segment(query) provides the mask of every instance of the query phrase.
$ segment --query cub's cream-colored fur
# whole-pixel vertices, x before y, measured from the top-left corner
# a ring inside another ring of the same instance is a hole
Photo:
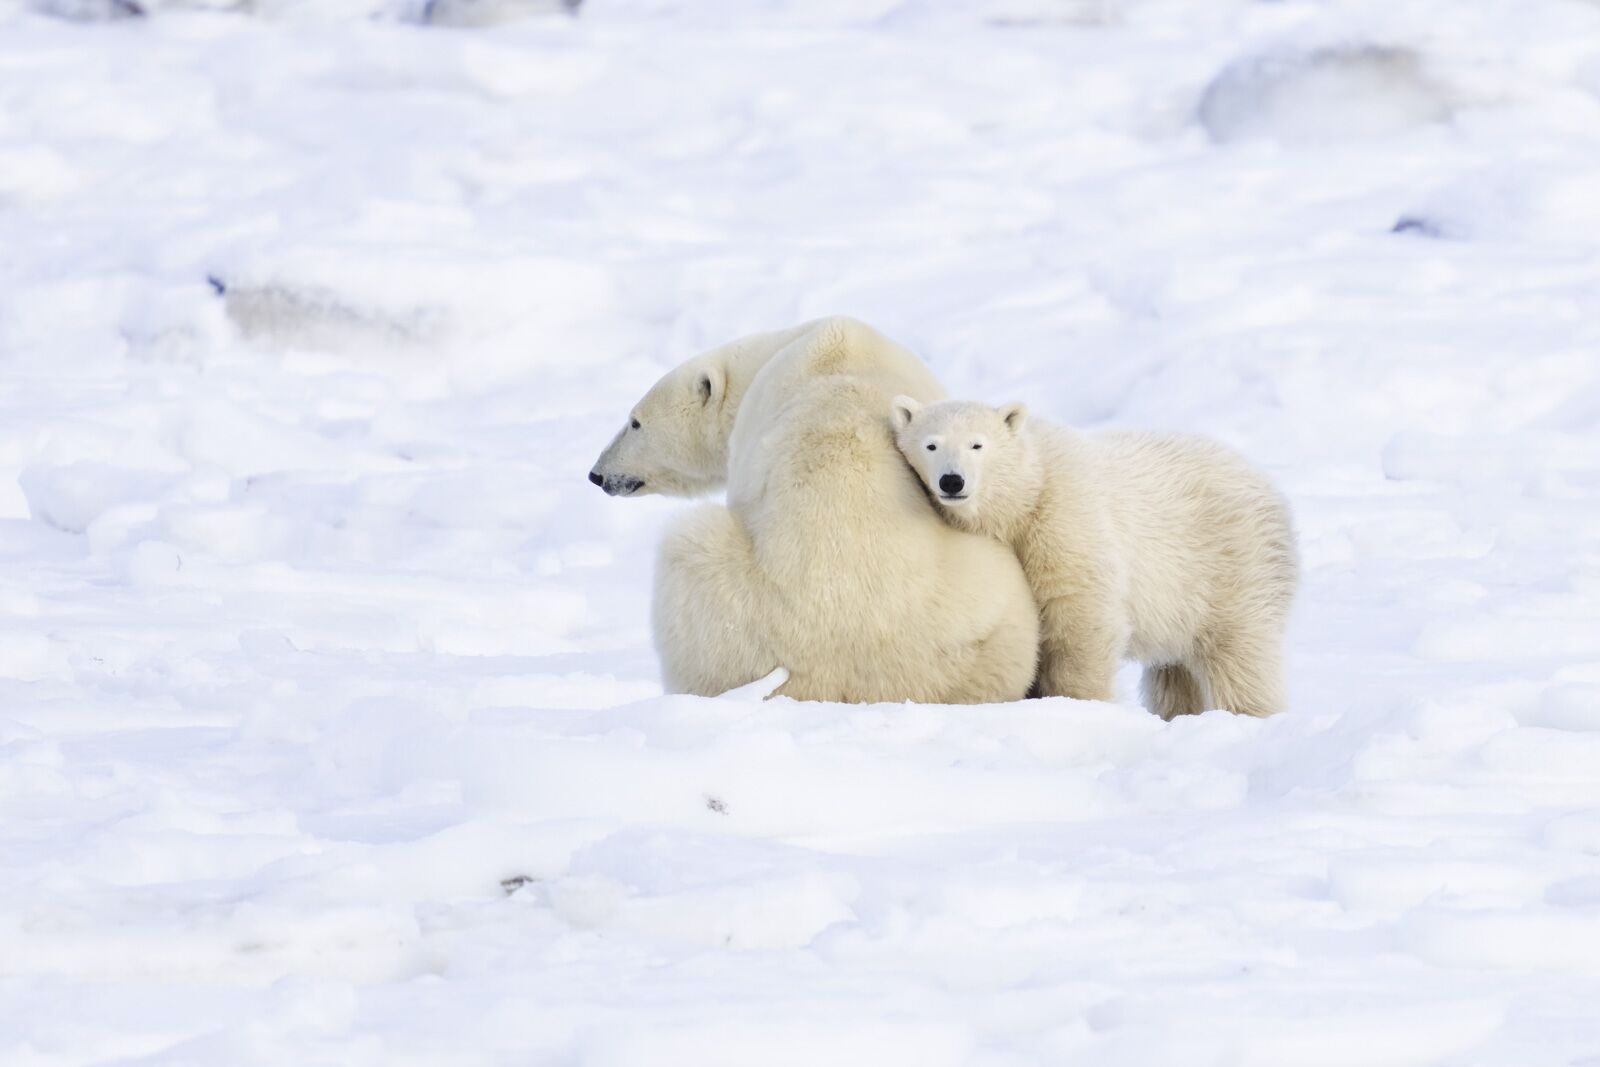
[[[1283,708],[1282,643],[1299,570],[1289,508],[1272,484],[1238,454],[1211,440],[1195,436],[1113,431],[1087,434],[1029,419],[1020,403],[1001,408],[957,400],[930,404],[902,395],[890,407],[898,446],[947,520],[955,527],[991,536],[1015,548],[1040,607],[1043,626],[1038,689],[1045,695],[1112,700],[1116,667],[1124,656],[1144,664],[1143,697],[1150,708],[1166,719],[1215,707],[1261,717]]]
[[[1013,552],[990,539],[956,530],[940,520],[897,452],[883,411],[897,391],[937,400],[943,389],[915,356],[862,323],[837,317],[735,342],[696,358],[665,377],[634,409],[627,427],[597,464],[596,473],[608,492],[691,492],[714,487],[727,474],[728,505],[699,505],[669,527],[659,551],[653,606],[655,639],[668,691],[713,695],[752,681],[782,666],[790,675],[778,692],[795,698],[846,701],[987,702],[1023,697],[1034,675],[1038,644],[1038,613]]]

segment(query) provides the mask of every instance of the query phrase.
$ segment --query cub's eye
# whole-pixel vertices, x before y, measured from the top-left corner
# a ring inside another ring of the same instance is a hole
[[[926,449],[929,451],[936,451],[937,446],[932,443],[926,444]]]
[[[636,418],[631,419],[631,429],[637,430],[641,428],[641,422]]]
[[[974,450],[981,450],[983,446],[981,443],[975,443],[970,446]]]

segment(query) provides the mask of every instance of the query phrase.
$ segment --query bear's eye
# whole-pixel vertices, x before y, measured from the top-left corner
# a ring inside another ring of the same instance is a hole
[[[936,451],[937,446],[933,443],[928,443],[925,448],[929,451]]]
[[[974,450],[981,450],[983,446],[981,443],[975,443],[970,446]]]
[[[631,429],[637,430],[641,428],[641,422],[636,418],[631,419]]]

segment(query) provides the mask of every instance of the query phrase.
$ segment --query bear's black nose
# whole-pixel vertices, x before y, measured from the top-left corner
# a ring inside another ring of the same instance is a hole
[[[942,493],[948,496],[960,495],[964,488],[964,480],[961,475],[953,473],[946,473],[939,478],[939,487]]]
[[[603,478],[597,471],[591,471],[588,476],[589,480],[596,486],[603,486]]]

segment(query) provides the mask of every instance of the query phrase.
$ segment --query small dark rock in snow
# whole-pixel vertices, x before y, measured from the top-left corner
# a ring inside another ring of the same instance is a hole
[[[706,808],[714,813],[726,815],[728,810],[725,802],[716,796],[710,795],[706,795]]]
[[[513,894],[522,888],[539,880],[532,876],[519,874],[505,878],[500,881],[500,886],[506,895]]]
[[[1399,218],[1391,228],[1390,232],[1398,234],[1411,234],[1422,237],[1431,238],[1443,238],[1445,234],[1438,224],[1428,219],[1418,216],[1404,215]]]

